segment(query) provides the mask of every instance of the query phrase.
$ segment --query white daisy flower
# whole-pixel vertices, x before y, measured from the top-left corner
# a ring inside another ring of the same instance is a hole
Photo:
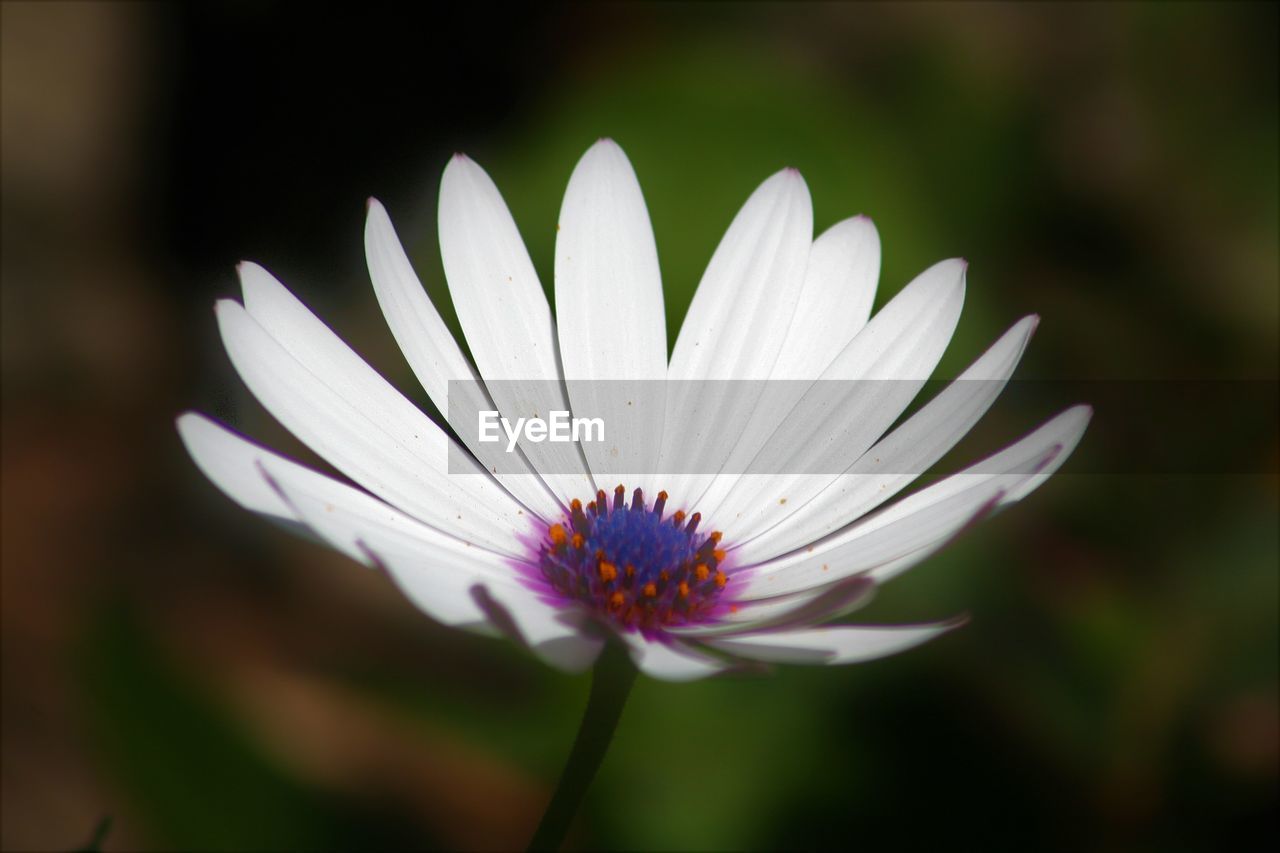
[[[878,232],[864,216],[841,221],[814,240],[809,189],[795,169],[770,176],[747,200],[710,260],[669,359],[659,262],[644,198],[630,163],[616,143],[602,139],[583,156],[570,179],[557,228],[554,317],[509,210],[488,174],[461,154],[447,164],[440,188],[439,241],[450,292],[475,364],[469,363],[423,289],[380,203],[370,200],[364,242],[374,290],[393,334],[432,402],[447,413],[449,380],[490,382],[496,408],[518,412],[524,404],[503,380],[889,380],[878,393],[853,395],[837,409],[793,423],[774,406],[725,413],[701,402],[668,409],[659,436],[641,431],[618,439],[640,449],[643,472],[628,486],[599,482],[584,451],[578,469],[491,473],[475,462],[464,475],[449,470],[451,437],[378,374],[260,265],[239,265],[244,302],[218,301],[216,317],[229,358],[250,390],[285,427],[352,481],[351,486],[273,453],[196,412],[179,416],[178,429],[197,466],[226,494],[247,509],[305,531],[366,566],[383,568],[425,614],[446,625],[509,636],[555,666],[574,671],[589,667],[610,637],[622,640],[639,670],[662,680],[691,680],[749,663],[853,663],[896,653],[935,637],[957,622],[902,626],[831,625],[880,584],[931,555],[976,520],[1025,496],[1046,480],[1076,447],[1092,412],[1085,406],[1070,408],[1011,446],[964,471],[884,506],[958,442],[992,404],[1013,371],[1038,321],[1033,315],[1015,324],[948,387],[887,435],[938,362],[959,319],[967,264],[946,260],[926,270],[870,318],[880,261]],[[663,455],[784,442],[799,452],[836,438],[849,464],[832,474],[673,474],[654,483]]]

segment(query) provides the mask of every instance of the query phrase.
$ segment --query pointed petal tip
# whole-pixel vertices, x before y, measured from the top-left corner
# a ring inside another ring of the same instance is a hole
[[[955,287],[963,291],[966,283],[967,273],[967,262],[962,258],[949,258],[937,262],[918,275],[907,286],[911,286],[920,281],[920,286],[931,288],[938,288],[949,291]]]
[[[808,191],[807,183],[799,169],[795,167],[789,166],[782,169],[778,174],[784,179],[794,186],[803,190],[807,195]]]
[[[376,197],[370,196],[366,201],[366,235],[372,228],[386,228],[390,226],[390,219],[385,207]]]
[[[578,164],[579,168],[589,164],[596,166],[607,163],[616,167],[626,163],[629,168],[630,162],[622,148],[612,137],[600,137],[585,151]]]
[[[874,219],[869,215],[861,213],[852,218],[851,222],[858,228],[862,230],[868,238],[875,241],[878,247],[879,239],[879,234]]]
[[[807,184],[799,170],[793,167],[785,167],[771,175],[760,184],[752,194],[752,199],[759,199],[772,197],[776,198],[780,197],[789,199],[790,203],[811,206],[810,192]]]
[[[259,263],[248,260],[241,260],[235,267],[237,275],[243,287],[247,286],[247,283],[259,277],[274,278],[269,271]]]
[[[452,187],[456,191],[468,185],[474,186],[493,182],[484,168],[472,158],[462,152],[456,152],[449,159],[444,168],[440,186],[440,194],[444,195],[447,187]]]
[[[832,234],[832,239],[836,239],[838,235],[843,235],[843,239],[863,244],[859,251],[871,250],[878,256],[880,239],[874,221],[868,216],[864,214],[859,214],[841,220],[830,226],[816,239],[821,240]]]
[[[456,152],[449,157],[444,169],[441,186],[441,191],[443,192],[444,185],[454,179],[457,175],[469,172],[476,167],[476,162],[462,152]]]

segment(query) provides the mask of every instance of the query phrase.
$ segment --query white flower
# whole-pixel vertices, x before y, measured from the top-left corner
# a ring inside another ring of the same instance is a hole
[[[268,272],[251,262],[239,266],[244,302],[218,301],[216,315],[230,359],[253,394],[283,425],[356,484],[347,485],[266,450],[195,412],[177,419],[182,438],[198,466],[218,487],[247,509],[298,527],[367,566],[381,566],[424,613],[446,625],[509,635],[555,666],[575,671],[592,664],[608,632],[622,638],[642,672],[676,681],[711,675],[744,662],[853,663],[901,651],[935,637],[956,622],[911,626],[821,626],[864,600],[873,587],[931,555],[973,521],[1032,492],[1066,459],[1087,427],[1089,408],[1073,407],[983,463],[882,507],[964,436],[1002,390],[1038,321],[1019,321],[964,373],[959,380],[886,435],[941,357],[959,317],[965,286],[965,262],[945,260],[922,273],[868,321],[880,265],[878,234],[864,216],[841,221],[813,240],[809,190],[796,170],[784,170],[766,180],[744,204],[709,263],[668,361],[660,267],[646,207],[631,165],[617,144],[605,139],[588,150],[570,177],[556,242],[555,320],[513,219],[493,182],[477,164],[459,154],[446,166],[440,190],[439,237],[448,285],[476,366],[467,361],[416,277],[381,204],[370,200],[364,241],[374,289],[392,332],[433,403],[447,412],[449,380],[890,379],[880,394],[854,396],[844,408],[774,435],[803,449],[836,431],[852,465],[834,475],[670,475],[661,495],[646,481],[639,492],[593,480],[585,455],[578,471],[450,474],[449,435],[365,363]],[[695,405],[666,415],[662,436],[632,435],[643,456],[748,443],[773,432],[788,412],[758,409],[736,417]],[[493,400],[504,411],[520,406],[505,392]]]

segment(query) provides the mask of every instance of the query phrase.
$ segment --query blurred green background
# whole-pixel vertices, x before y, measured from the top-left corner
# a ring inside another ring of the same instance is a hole
[[[1277,7],[1271,4],[589,4],[400,9],[362,3],[333,18],[286,4],[2,3],[3,124],[3,759],[0,775],[3,849],[72,849],[111,816],[105,849],[518,848],[530,834],[573,737],[589,679],[553,673],[507,644],[442,630],[418,615],[385,580],[233,508],[188,463],[171,425],[177,411],[197,407],[310,459],[244,392],[217,343],[211,301],[235,293],[233,263],[244,257],[266,264],[411,398],[424,399],[382,321],[364,270],[361,235],[365,196],[386,202],[431,292],[449,315],[434,233],[435,191],[448,153],[465,149],[502,188],[549,287],[557,210],[573,163],[598,136],[613,136],[631,156],[646,194],[661,256],[671,338],[721,232],[755,185],[782,166],[798,166],[813,192],[816,229],[861,211],[876,220],[885,250],[879,304],[934,260],[961,254],[971,262],[966,310],[942,369],[953,374],[1020,316],[1037,311],[1044,320],[1018,375],[1064,380],[1256,380],[1242,392],[1275,391],[1278,328]],[[1278,835],[1277,439],[1190,404],[1175,416],[1116,432],[1101,410],[1076,459],[1035,496],[884,589],[864,615],[868,621],[923,620],[970,612],[971,625],[913,653],[861,666],[676,686],[641,680],[570,843],[589,848],[1150,850],[1261,849]],[[967,456],[991,450],[1075,398],[995,408]],[[1185,436],[1186,469],[1145,469],[1128,461],[1165,437]],[[1256,461],[1251,474],[1212,474],[1225,452]]]

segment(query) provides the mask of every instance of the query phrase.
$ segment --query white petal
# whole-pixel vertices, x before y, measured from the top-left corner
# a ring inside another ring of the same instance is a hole
[[[801,291],[812,234],[812,212],[808,189],[798,172],[789,168],[770,177],[753,193],[733,221],[711,259],[688,310],[673,352],[669,374],[674,379],[767,379],[771,373]]]
[[[802,628],[830,620],[865,605],[873,596],[875,583],[867,577],[852,577],[820,588],[774,598],[745,601],[738,604],[734,611],[723,615],[715,622],[702,625],[667,629],[674,635],[690,639]]]
[[[928,556],[978,517],[999,506],[1021,498],[1050,476],[1067,459],[1082,435],[1092,412],[1082,405],[1062,413],[1010,447],[871,516],[810,547],[764,563],[748,571],[742,599],[760,598],[812,588],[864,571],[876,582],[884,581]]]
[[[870,219],[860,216],[837,223],[817,238],[811,247],[802,292],[773,373],[773,379],[810,380],[821,374],[867,322],[874,300],[880,267],[881,253],[878,233]]]
[[[428,296],[407,256],[384,207],[375,199],[369,199],[364,238],[367,263],[376,296],[394,336],[415,374],[438,409],[448,415],[448,381],[453,380],[474,380],[478,378]]]
[[[425,291],[404,250],[385,209],[376,199],[369,199],[365,233],[366,258],[376,295],[392,333],[418,379],[439,411],[449,417],[450,380],[459,380],[453,386],[454,393],[481,392],[484,388]],[[529,509],[548,519],[560,516],[560,504],[530,467],[520,473],[496,473],[495,478]],[[473,434],[460,428],[457,433],[465,439]]]
[[[633,397],[649,388],[660,392],[658,381],[666,377],[667,345],[662,289],[657,252],[645,202],[631,164],[617,144],[605,138],[588,150],[572,173],[561,209],[556,240],[555,285],[560,353],[570,399],[575,415],[601,417],[610,428],[605,441],[582,444],[589,465],[599,483],[621,479],[650,491],[655,487],[644,475],[652,474],[660,451],[665,397],[658,392],[638,407]]]
[[[283,457],[244,438],[199,413],[186,413],[178,419],[179,433],[197,464],[225,494],[249,510],[290,521],[305,521],[298,511],[300,506],[317,508],[316,515],[324,520],[325,539],[349,557],[367,563],[367,555],[355,540],[381,541],[390,537],[403,550],[432,554],[465,571],[471,579],[496,578],[502,581],[511,578],[513,560],[422,524],[365,493]]]
[[[269,453],[200,414],[187,411],[177,419],[177,427],[184,445],[199,469],[224,493],[243,507],[253,512],[289,521],[298,521],[293,512],[264,478],[258,466],[259,453]]]
[[[511,561],[452,539],[420,524],[365,494],[352,491],[341,503],[332,503],[312,489],[308,472],[267,459],[262,464],[264,474],[302,521],[331,546],[364,564],[384,568],[418,608],[444,625],[475,628],[491,623],[491,609],[484,607],[474,592],[481,585],[502,602],[504,613],[519,614],[514,620],[532,646],[576,635],[567,625],[555,621],[552,609],[522,587]]]
[[[931,375],[951,339],[963,305],[966,264],[961,260],[939,262],[912,281],[861,330],[788,413],[784,411],[769,435],[757,437],[759,453],[751,464],[765,473],[742,477],[723,501],[703,503],[705,513],[713,514],[728,541],[738,541],[757,529],[765,529],[814,498],[850,467],[898,418]],[[738,470],[748,469],[747,459]]]
[[[698,653],[681,642],[652,642],[630,633],[622,635],[627,644],[633,661],[642,672],[658,680],[677,682],[692,681],[718,674],[729,668],[724,662]]]
[[[728,388],[722,400],[705,387],[681,380],[765,380],[771,375],[799,299],[812,239],[812,210],[808,189],[798,172],[789,168],[770,177],[752,194],[730,226],[707,267],[680,330],[667,374],[675,382],[668,397],[661,469],[666,472],[675,504],[693,505],[709,480],[688,474],[696,460],[723,458],[737,443],[758,402],[740,387]]]
[[[443,624],[474,629],[492,628],[523,644],[552,665],[578,672],[592,661],[601,643],[583,634],[524,585],[512,561],[438,533],[366,495],[350,490],[339,503],[329,502],[330,495],[313,491],[309,472],[268,459],[261,464],[269,480],[304,523],[336,549],[364,563],[384,568],[409,599],[429,616]]]
[[[561,358],[566,379],[652,380],[665,378],[667,348],[662,290],[657,251],[643,195],[631,165],[620,147],[611,140],[602,140],[584,154],[571,176],[561,209],[556,244],[555,286]]]
[[[447,530],[489,548],[517,554],[510,535],[529,519],[512,497],[484,473],[448,474],[448,439],[432,421],[401,398],[404,406],[390,406],[389,396],[343,369],[337,352],[331,349],[328,357],[319,357],[320,341],[308,340],[298,348],[308,357],[317,356],[310,369],[297,360],[238,303],[223,299],[216,306],[219,327],[232,364],[255,396],[289,430],[352,479],[380,497],[438,529]]]
[[[846,664],[863,662],[905,651],[963,624],[963,619],[916,626],[838,626],[740,636],[731,639],[711,640],[708,644],[737,655],[770,663],[809,663]]]
[[[480,580],[515,586],[509,560],[431,529],[366,494],[288,460],[247,441],[201,415],[189,413],[178,419],[180,434],[199,466],[231,497],[251,510],[298,524],[335,549],[368,566],[419,558],[432,564],[431,583],[413,579],[406,590],[420,607],[442,624],[479,629],[487,619],[468,592]],[[370,542],[387,558],[374,554]]]
[[[479,371],[502,415],[513,421],[519,417],[546,417],[551,410],[567,410],[557,360],[556,334],[546,297],[511,214],[492,180],[475,162],[458,154],[447,165],[441,182],[439,206],[439,236],[443,265],[457,315]],[[595,492],[576,444],[546,442],[524,446],[529,460],[563,501]]]
[[[975,475],[961,474],[936,484],[940,496],[963,486],[957,477],[991,476],[1000,477],[1000,472],[1013,470],[1023,466],[1027,459],[1033,458],[1036,449],[1051,441],[1060,450],[1050,456],[1047,463],[1039,467],[1037,473],[1025,478],[1001,495],[998,506],[1005,506],[1022,499],[1048,480],[1065,462],[1081,439],[1091,417],[1093,409],[1084,405],[1074,407],[1060,414],[1016,444],[968,469],[981,472]],[[880,566],[869,572],[869,576],[878,583],[883,583],[913,567],[931,554],[933,550],[927,549]]]
[[[760,562],[812,542],[848,524],[887,501],[945,455],[971,429],[1001,393],[1019,361],[1039,319],[1031,315],[1013,326],[956,380],[893,432],[887,435],[859,457],[856,463],[807,503],[791,500],[784,506],[766,497],[742,515],[742,529],[760,532],[745,542],[734,552],[743,565]]]
[[[987,474],[992,474],[1015,465],[1017,454],[1029,455],[1034,452],[1031,445],[1033,438],[1040,442],[1050,437],[1063,449],[1046,467],[1004,496],[1001,505],[1006,505],[1023,499],[1049,479],[1062,465],[1078,445],[1092,417],[1092,407],[1087,405],[1077,405],[1063,412],[1015,445],[989,458],[975,467]]]
[[[460,577],[459,584],[465,586],[482,580],[515,586],[518,582],[512,558],[473,545],[423,524],[371,496],[345,486],[272,454],[261,452],[257,462],[264,477],[299,518],[335,548],[353,559],[368,564],[368,549],[380,553],[417,555],[441,567],[439,572]]]
[[[499,631],[515,642],[527,648],[550,665],[568,672],[580,672],[591,666],[603,647],[603,641],[597,637],[582,632],[582,626],[587,622],[574,612],[555,609],[523,589],[482,584],[472,588],[472,595]]]
[[[941,546],[995,508],[1004,494],[1027,477],[1027,472],[1000,478],[969,477],[967,490],[937,502],[909,503],[910,499],[867,518],[816,545],[746,570],[744,587],[740,595],[743,600],[765,598],[819,588],[850,577],[873,572],[876,568]]]

